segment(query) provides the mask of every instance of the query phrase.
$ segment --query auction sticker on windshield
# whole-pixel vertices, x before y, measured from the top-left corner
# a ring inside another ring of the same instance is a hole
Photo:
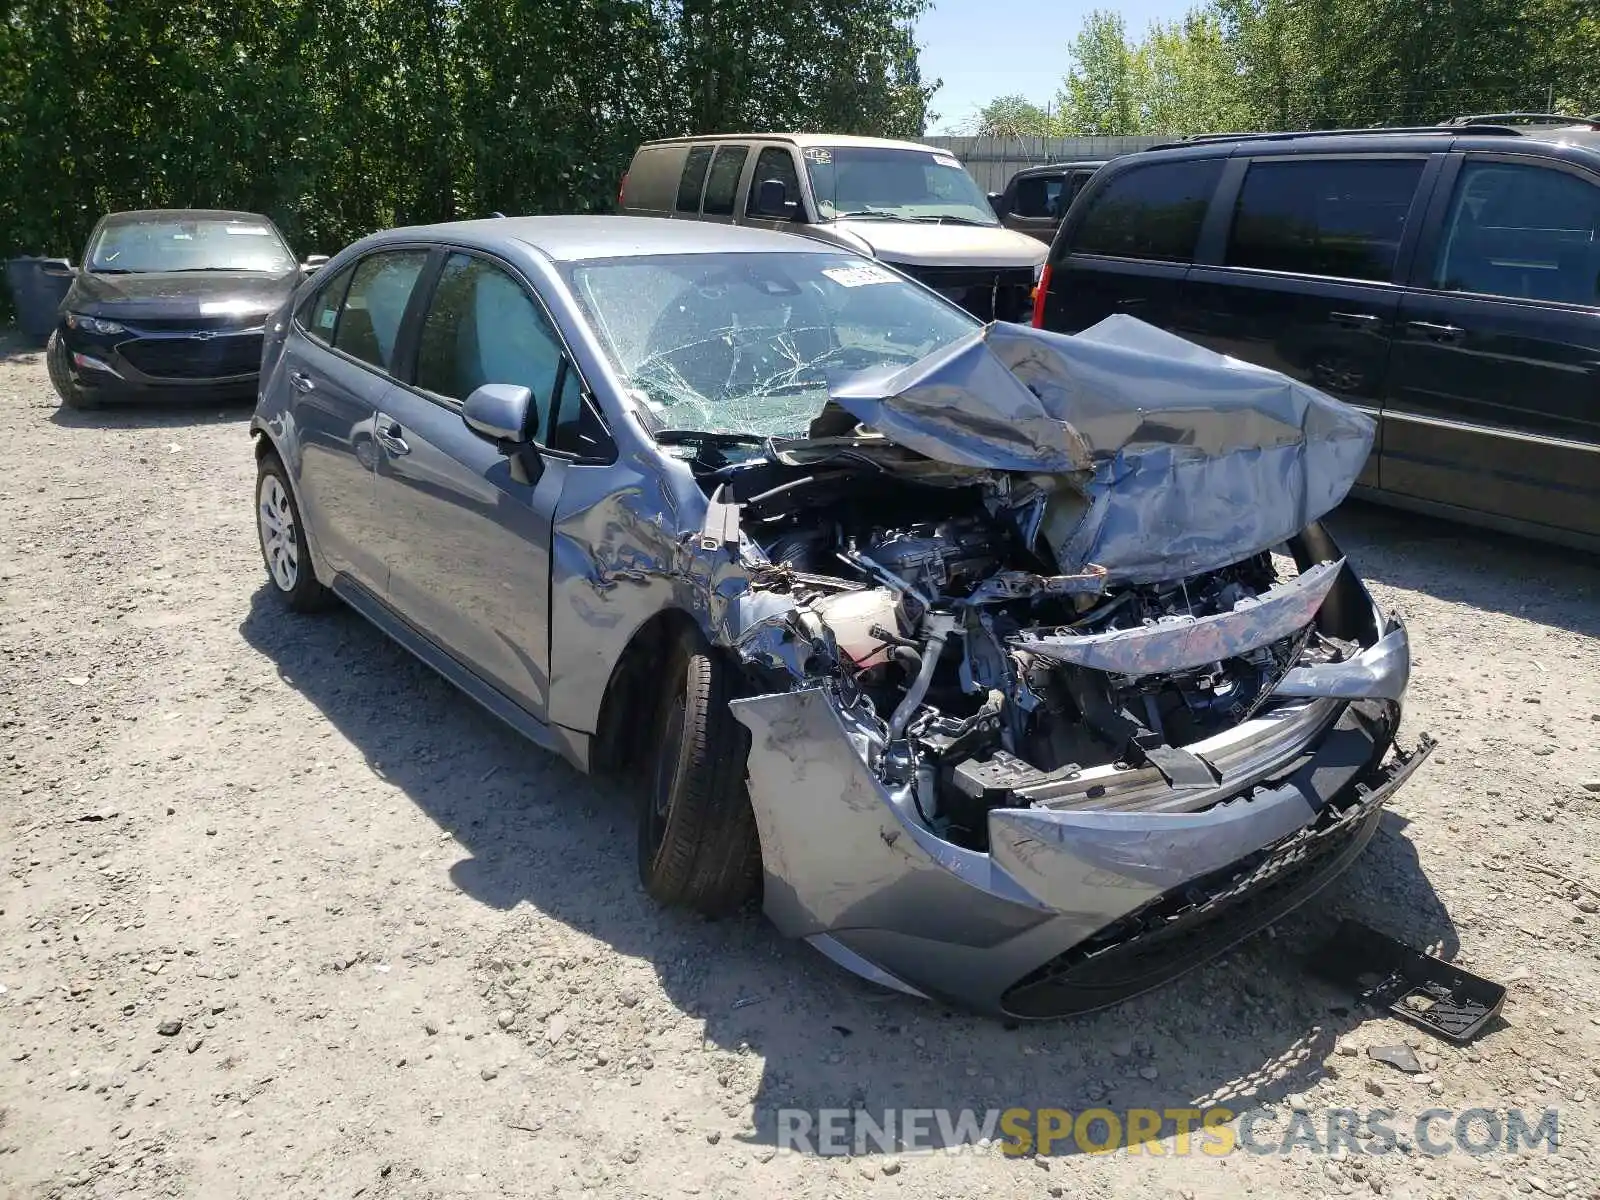
[[[945,155],[933,155],[932,157],[935,164],[940,166],[952,168],[959,168],[960,164],[958,160],[953,157]]]
[[[862,264],[849,266],[824,268],[821,273],[842,287],[855,287],[870,284],[895,282],[898,277],[883,267],[872,264]]]

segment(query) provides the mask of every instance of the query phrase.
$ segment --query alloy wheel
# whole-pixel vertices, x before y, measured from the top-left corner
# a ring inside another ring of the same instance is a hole
[[[274,583],[284,592],[293,591],[298,579],[298,539],[292,506],[287,490],[275,474],[263,474],[258,491],[258,515],[259,533],[264,557]]]

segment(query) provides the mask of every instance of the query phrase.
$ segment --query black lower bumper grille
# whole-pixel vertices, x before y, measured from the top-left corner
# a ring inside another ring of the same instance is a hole
[[[122,358],[138,371],[153,378],[192,380],[216,379],[259,372],[263,340],[260,332],[248,334],[220,334],[211,338],[188,337],[140,339],[121,343],[117,349]]]
[[[899,265],[900,269],[927,286],[944,293],[982,320],[1021,320],[1030,307],[1033,276],[1030,268],[988,268]]]
[[[1020,1018],[1058,1017],[1091,1011],[1147,991],[1207,960],[1289,912],[1348,867],[1370,839],[1380,819],[1383,803],[1430,752],[1434,743],[1425,739],[1416,752],[1400,756],[1352,789],[1355,797],[1341,808],[1328,807],[1319,821],[1205,879],[1190,881],[1020,979],[1003,995],[1003,1008]]]

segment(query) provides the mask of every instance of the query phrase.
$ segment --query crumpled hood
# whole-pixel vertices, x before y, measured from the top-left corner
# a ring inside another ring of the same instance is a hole
[[[856,375],[833,389],[831,396],[847,412],[892,440],[937,461],[1009,471],[1071,474],[1089,502],[1052,538],[1061,571],[1073,573],[1092,563],[1106,568],[1108,580],[1134,583],[1177,579],[1226,566],[1284,541],[1341,503],[1368,457],[1377,426],[1368,416],[1287,376],[1213,352],[1128,316],[1118,314],[1073,337],[999,322],[904,369]]]
[[[847,232],[867,244],[875,256],[886,262],[914,266],[957,266],[977,268],[1031,268],[1044,262],[1049,249],[1039,240],[1000,226],[993,227],[880,220],[844,219],[832,223],[831,228]]]

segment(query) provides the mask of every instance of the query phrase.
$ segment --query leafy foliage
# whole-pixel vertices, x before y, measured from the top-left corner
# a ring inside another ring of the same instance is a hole
[[[0,0],[0,254],[77,255],[92,223],[105,211],[158,206],[217,206],[265,212],[279,222],[298,252],[330,252],[376,228],[466,216],[606,209],[634,146],[647,138],[700,132],[797,128],[895,136],[920,136],[932,88],[921,81],[911,29],[926,0],[395,0]]]
[[[1120,15],[1102,9],[1089,13],[1068,50],[1069,64],[1056,102],[1060,115],[1053,132],[1072,134],[1181,134],[1238,130],[1358,127],[1382,124],[1428,124],[1459,114],[1550,110],[1580,113],[1600,112],[1600,7],[1591,0],[1208,0],[1177,22],[1154,24],[1141,40],[1130,39]],[[983,112],[1015,114],[1039,110],[1022,96],[1000,97]]]

